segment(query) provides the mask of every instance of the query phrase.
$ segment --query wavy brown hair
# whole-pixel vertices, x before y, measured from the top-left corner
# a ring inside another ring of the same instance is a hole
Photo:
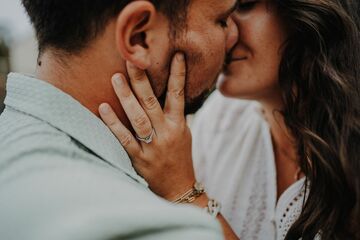
[[[275,0],[280,16],[284,20],[289,36],[283,50],[283,58],[280,68],[279,79],[282,90],[285,107],[282,112],[288,127],[292,132],[297,140],[298,147],[299,163],[306,176],[308,198],[304,203],[302,212],[299,218],[288,232],[286,239],[313,239],[317,234],[321,234],[321,239],[360,239],[360,90],[359,86],[360,52],[359,17],[359,0]]]

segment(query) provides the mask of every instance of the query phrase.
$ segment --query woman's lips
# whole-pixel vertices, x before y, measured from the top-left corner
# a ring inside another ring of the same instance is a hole
[[[225,63],[227,64],[225,64],[223,69],[223,73],[225,76],[230,75],[231,75],[231,71],[230,71],[229,67],[233,62],[246,60],[248,58],[246,57],[232,57],[232,58],[227,60],[229,61]]]
[[[246,57],[233,57],[232,59],[231,57],[231,62],[238,61],[246,60],[248,58]]]

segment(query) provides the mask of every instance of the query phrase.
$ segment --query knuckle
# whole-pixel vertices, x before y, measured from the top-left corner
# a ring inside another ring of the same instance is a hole
[[[181,71],[177,71],[173,72],[173,76],[181,78],[186,77],[186,71],[182,70]]]
[[[134,166],[137,171],[139,170],[146,171],[150,171],[151,173],[151,170],[150,170],[153,164],[151,160],[150,162],[143,154],[140,149],[140,151],[134,154],[136,155],[132,158],[132,162]]]
[[[134,151],[133,151],[132,155],[130,157],[134,163],[135,162],[138,161],[138,162],[142,160],[138,158],[141,157],[142,153],[142,149],[140,148],[138,148]]]
[[[147,109],[145,110],[152,110],[156,108],[157,104],[157,100],[155,96],[152,96],[142,99],[143,106]]]
[[[146,116],[144,115],[140,115],[134,119],[134,123],[135,127],[139,128],[140,129],[146,128],[148,124],[148,120]]]
[[[184,89],[172,89],[174,90],[170,90],[169,93],[177,99],[183,97],[185,93],[184,94]]]
[[[112,121],[114,122],[110,122],[108,126],[109,126],[110,130],[116,135],[120,135],[122,134],[122,130],[121,125],[119,121]]]
[[[147,128],[145,128],[138,131],[140,137],[147,137],[151,135],[152,133],[152,128],[150,128],[150,126]]]
[[[130,134],[126,134],[122,136],[121,136],[119,140],[122,146],[126,147],[130,145],[132,141],[132,135]]]
[[[146,77],[145,72],[138,70],[137,70],[133,72],[133,77],[132,75],[133,80],[137,81],[141,81],[145,80]]]
[[[117,127],[117,122],[113,120],[109,122],[108,125],[110,129],[116,129]]]
[[[163,141],[165,145],[170,146],[174,143],[175,143],[175,138],[174,140],[173,135],[167,134],[163,136]]]

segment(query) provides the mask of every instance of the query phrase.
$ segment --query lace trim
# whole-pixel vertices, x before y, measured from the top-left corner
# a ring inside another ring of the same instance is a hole
[[[290,201],[282,214],[280,219],[278,223],[278,231],[277,231],[279,235],[278,239],[285,239],[285,237],[291,227],[299,217],[302,211],[302,207],[305,200],[305,187],[302,187],[300,192]]]

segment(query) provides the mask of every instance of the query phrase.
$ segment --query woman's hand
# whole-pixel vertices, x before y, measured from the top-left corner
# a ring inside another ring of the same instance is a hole
[[[177,53],[172,62],[171,71],[168,85],[166,103],[163,111],[153,92],[149,81],[145,72],[135,67],[135,66],[127,62],[127,69],[130,80],[131,89],[125,76],[121,74],[115,74],[112,79],[112,84],[124,110],[127,115],[138,138],[144,139],[144,141],[138,141],[133,135],[130,130],[125,127],[108,104],[102,104],[99,109],[100,114],[103,120],[119,140],[131,158],[134,167],[140,175],[146,179],[152,191],[164,198],[168,200],[173,200],[191,188],[195,182],[191,150],[191,134],[186,122],[184,114],[184,103],[185,105],[184,93],[186,70],[186,66],[183,54]],[[151,143],[145,143],[145,138],[152,139]]]
[[[100,105],[99,110],[101,116],[103,120],[118,139],[128,153],[132,160],[133,165],[137,172],[147,180],[152,191],[162,197],[170,201],[175,199],[192,188],[195,182],[191,150],[191,134],[186,122],[184,114],[185,100],[184,93],[186,70],[184,56],[178,52],[172,62],[171,71],[168,85],[166,103],[163,111],[153,92],[149,81],[145,72],[128,63],[127,68],[130,81],[131,89],[126,78],[121,74],[115,74],[112,79],[113,87],[132,126],[138,138],[143,139],[138,141],[133,135],[121,122],[109,105],[105,103]],[[238,240],[236,235],[222,215],[220,213],[217,218],[222,225],[225,238],[228,240]],[[209,200],[205,193],[192,203],[202,208],[206,206]]]

